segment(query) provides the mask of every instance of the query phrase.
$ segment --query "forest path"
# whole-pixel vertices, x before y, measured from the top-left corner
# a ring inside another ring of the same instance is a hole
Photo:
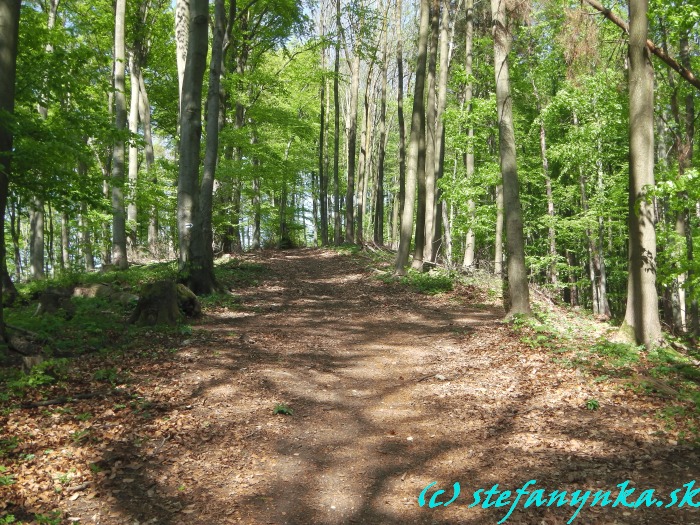
[[[162,379],[153,383],[168,416],[151,431],[141,451],[123,450],[123,463],[135,462],[134,470],[114,475],[111,512],[102,511],[100,523],[221,524],[496,524],[510,508],[468,508],[475,490],[499,484],[501,489],[515,490],[531,478],[544,490],[619,490],[614,486],[628,479],[641,489],[654,488],[665,494],[698,476],[697,454],[665,437],[663,425],[646,402],[614,389],[604,390],[580,373],[555,363],[551,353],[528,348],[500,321],[503,311],[481,303],[467,288],[433,298],[415,293],[405,286],[376,279],[368,261],[330,251],[308,249],[246,256],[246,261],[266,266],[265,280],[258,286],[235,291],[243,297],[240,310],[213,309],[199,322]],[[576,524],[700,523],[696,509],[582,508]],[[576,512],[573,507],[523,509],[522,501],[507,524],[563,524]],[[419,508],[416,497],[433,480],[451,496],[453,482],[461,483],[462,494],[449,508]],[[294,410],[292,416],[272,415],[277,402]],[[585,410],[587,399],[598,399],[602,410]],[[118,483],[126,475],[132,482]]]

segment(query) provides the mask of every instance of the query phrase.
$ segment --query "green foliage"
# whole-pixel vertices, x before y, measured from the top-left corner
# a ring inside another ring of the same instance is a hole
[[[15,482],[14,476],[9,474],[4,474],[6,473],[8,469],[4,466],[0,466],[0,486],[8,486],[14,484]]]
[[[280,414],[283,415],[288,415],[290,416],[294,414],[294,413],[293,409],[292,409],[286,405],[279,403],[281,404],[276,404],[273,410],[273,414],[276,415]]]
[[[611,342],[606,340],[602,340],[595,344],[591,349],[593,353],[599,356],[607,358],[607,360],[613,367],[618,368],[629,367],[640,361],[640,353],[644,347],[638,347],[628,344]]]
[[[35,516],[35,520],[38,524],[47,525],[61,525],[62,521],[62,517],[63,513],[60,511],[54,511],[47,514],[38,514]]]
[[[0,439],[0,458],[6,457],[15,449],[19,446],[19,438],[13,435],[12,437]]]
[[[233,290],[239,288],[244,288],[254,286],[258,286],[265,275],[269,271],[267,267],[263,265],[255,263],[251,263],[235,259],[227,259],[216,262],[215,273],[218,282],[225,286],[228,289]]]
[[[29,373],[16,370],[12,370],[6,371],[0,379],[0,390],[4,390],[6,399],[11,395],[22,395],[28,391],[35,389],[39,389],[44,386],[51,385],[68,378],[70,371],[70,360],[63,358],[56,359],[48,359],[33,367]],[[2,446],[0,441],[0,456],[2,452]]]
[[[409,286],[416,292],[429,295],[435,295],[451,291],[453,290],[455,276],[440,270],[432,270],[428,272],[421,272],[409,270],[406,276],[404,276],[399,280],[403,284]]]
[[[93,379],[100,381],[107,382],[114,385],[119,381],[120,375],[116,368],[108,368],[104,369],[99,369],[93,373]]]
[[[592,411],[597,410],[600,408],[600,403],[595,399],[588,399],[585,403],[586,410],[587,409]]]

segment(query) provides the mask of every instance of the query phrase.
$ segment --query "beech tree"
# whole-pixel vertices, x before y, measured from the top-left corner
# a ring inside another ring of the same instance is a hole
[[[213,269],[207,262],[201,209],[199,199],[199,183],[202,122],[202,87],[208,49],[208,0],[190,0],[190,27],[186,61],[183,78],[180,116],[180,135],[177,214],[179,238],[179,269],[191,290],[198,294],[211,293],[215,285]]]
[[[20,11],[21,0],[0,0],[0,166],[0,260],[4,268],[6,255],[5,240],[5,214],[9,184],[12,170],[13,133],[11,119],[14,113],[16,69]],[[2,301],[4,284],[4,280],[0,278],[0,338],[6,340]]]
[[[647,16],[648,0],[630,0],[629,69],[630,152],[629,157],[629,230],[630,236],[627,305],[624,324],[621,329],[623,333],[631,332],[636,342],[649,347],[660,339],[661,333],[656,285],[656,252],[655,213],[652,201],[645,195],[647,188],[654,185],[654,136],[653,115],[654,109],[653,84],[653,70],[647,44],[648,22]]]
[[[428,42],[430,27],[430,8],[428,0],[420,0],[420,19],[414,91],[414,99],[407,159],[407,171],[405,189],[405,196],[401,221],[399,245],[395,266],[395,274],[405,275],[413,229],[413,218],[416,194],[416,187],[420,174],[425,168],[425,120],[424,89],[425,85]]]
[[[503,182],[503,200],[507,248],[507,277],[510,307],[509,305],[508,316],[516,314],[530,314],[529,291],[525,261],[522,214],[516,159],[516,149],[512,110],[512,103],[507,55],[510,49],[510,34],[507,24],[505,0],[491,0],[493,27],[495,73],[498,110],[499,144],[501,171]]]
[[[116,136],[112,153],[111,193],[112,207],[112,262],[118,269],[126,269],[128,265],[127,252],[126,217],[124,201],[125,166],[125,141],[124,132],[126,128],[127,116],[125,92],[126,88],[125,77],[125,63],[126,59],[125,42],[126,10],[126,0],[117,0],[115,14],[114,67],[115,132]]]

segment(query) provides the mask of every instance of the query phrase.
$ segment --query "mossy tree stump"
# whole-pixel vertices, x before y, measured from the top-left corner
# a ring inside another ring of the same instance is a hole
[[[146,325],[167,324],[173,326],[183,319],[183,314],[189,317],[197,317],[201,312],[201,306],[196,296],[186,287],[171,280],[161,280],[144,286],[136,308],[130,320],[132,324]]]

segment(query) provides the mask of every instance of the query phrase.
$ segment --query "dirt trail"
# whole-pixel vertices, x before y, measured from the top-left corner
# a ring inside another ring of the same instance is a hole
[[[143,444],[113,449],[111,474],[95,498],[75,500],[72,511],[87,523],[232,524],[496,524],[510,508],[469,508],[474,490],[498,484],[501,489],[514,490],[533,478],[545,490],[616,490],[615,485],[629,479],[640,489],[653,488],[665,493],[698,477],[697,454],[666,438],[649,405],[621,393],[599,392],[589,378],[553,363],[551,355],[524,347],[501,322],[502,310],[469,302],[460,292],[430,298],[378,280],[362,261],[319,249],[269,253],[249,258],[270,270],[262,285],[242,290],[242,310],[209,312],[170,363],[164,363],[162,377],[148,379],[159,408],[159,420],[134,430]],[[574,524],[700,523],[697,509],[635,509],[583,508]],[[575,508],[523,508],[522,502],[506,523],[523,524],[567,523]],[[449,508],[419,508],[416,497],[433,480],[450,495],[453,482],[461,483],[462,494]],[[292,416],[272,415],[277,402],[293,409]],[[601,400],[598,412],[584,409],[587,398]]]

